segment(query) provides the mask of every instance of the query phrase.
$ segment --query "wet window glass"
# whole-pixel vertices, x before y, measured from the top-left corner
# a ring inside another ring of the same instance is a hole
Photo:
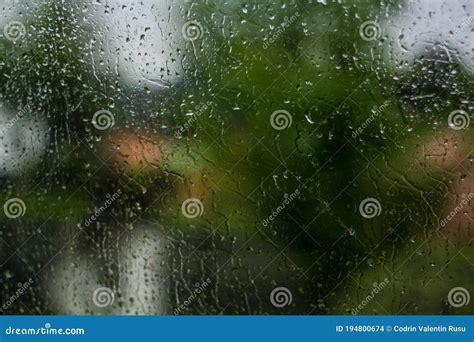
[[[256,1],[92,0],[62,1],[0,0],[0,311],[4,314],[182,315],[253,314],[473,314],[474,211],[473,145],[474,81],[474,2],[466,0],[380,1]]]

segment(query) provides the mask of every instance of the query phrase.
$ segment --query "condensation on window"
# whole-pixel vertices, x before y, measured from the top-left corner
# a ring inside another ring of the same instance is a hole
[[[352,315],[383,314],[473,314],[474,213],[473,161],[474,3],[468,0],[398,1],[208,1],[96,0],[58,1],[0,0],[0,306],[1,314],[167,315],[270,314]]]

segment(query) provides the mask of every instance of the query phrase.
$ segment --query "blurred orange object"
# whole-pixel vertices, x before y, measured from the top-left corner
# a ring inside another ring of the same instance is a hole
[[[104,152],[108,161],[118,168],[136,172],[158,170],[163,166],[164,158],[165,140],[159,135],[155,133],[145,133],[126,130],[112,133],[108,135],[104,142]]]

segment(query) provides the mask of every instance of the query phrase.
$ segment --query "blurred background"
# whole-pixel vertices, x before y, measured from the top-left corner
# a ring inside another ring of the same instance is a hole
[[[5,314],[150,314],[252,314],[473,314],[474,239],[474,133],[470,126],[474,107],[474,2],[467,0],[371,1],[279,1],[63,0],[59,1],[5,0],[0,1],[0,206],[0,313]]]

